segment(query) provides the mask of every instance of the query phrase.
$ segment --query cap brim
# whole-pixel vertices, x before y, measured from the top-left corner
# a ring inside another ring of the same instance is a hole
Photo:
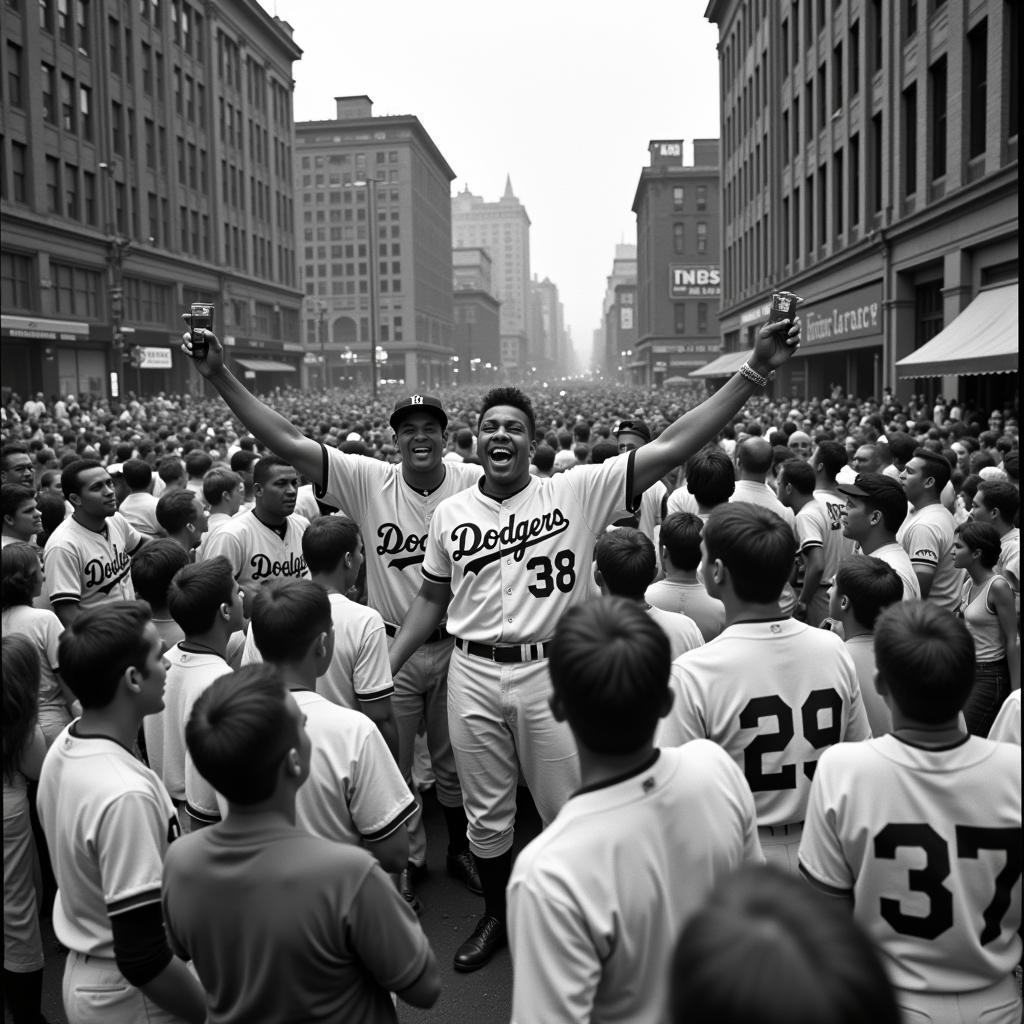
[[[851,496],[857,497],[868,498],[873,497],[870,493],[853,484],[838,484],[837,489],[840,493]]]
[[[414,413],[420,413],[427,412],[440,422],[442,429],[447,429],[448,423],[448,419],[443,410],[437,408],[436,406],[419,405],[417,406],[408,406],[393,413],[390,418],[389,422],[393,430],[397,430],[398,426],[407,415]]]

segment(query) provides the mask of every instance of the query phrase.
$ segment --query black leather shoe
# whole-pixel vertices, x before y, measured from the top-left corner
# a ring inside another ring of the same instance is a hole
[[[447,857],[446,865],[448,875],[458,880],[472,893],[476,895],[483,895],[481,882],[473,856],[467,849]]]
[[[415,883],[426,874],[426,867],[410,864],[397,875],[397,886],[403,898],[418,916],[422,915],[423,907],[416,894]]]
[[[459,972],[472,972],[486,965],[499,949],[507,945],[507,936],[505,923],[494,916],[484,915],[479,921],[471,936],[457,950],[454,957],[454,969]]]

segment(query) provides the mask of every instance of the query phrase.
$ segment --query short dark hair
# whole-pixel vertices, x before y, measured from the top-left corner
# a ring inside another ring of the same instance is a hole
[[[9,457],[16,455],[28,455],[29,453],[27,446],[20,442],[10,442],[0,447],[0,465],[6,471]]]
[[[114,601],[92,608],[83,609],[60,636],[58,647],[58,663],[61,677],[85,709],[104,708],[114,700],[120,680],[128,668],[143,669],[150,653],[150,645],[145,636],[145,628],[151,621],[151,609],[145,601]]]
[[[171,616],[187,636],[204,633],[212,627],[221,605],[232,602],[237,586],[230,562],[223,556],[216,556],[198,563],[187,565],[178,571],[172,579],[167,595],[167,606]]]
[[[187,453],[184,459],[186,471],[191,478],[201,478],[213,467],[213,459],[208,453],[200,449],[195,449]]]
[[[208,504],[212,506],[221,502],[224,492],[234,492],[243,482],[241,477],[233,471],[223,466],[215,466],[204,475],[202,487],[203,497]]]
[[[590,463],[593,465],[599,465],[608,459],[615,457],[619,454],[617,444],[607,440],[603,440],[595,443],[592,447],[590,453]]]
[[[198,496],[189,488],[173,490],[163,494],[158,500],[155,512],[157,521],[162,529],[170,535],[178,533],[193,521],[196,513],[195,502]]]
[[[975,645],[962,620],[930,601],[901,601],[886,609],[876,624],[874,648],[878,676],[903,714],[913,720],[930,724],[938,724],[954,718],[964,705],[973,686],[975,673]]]
[[[0,548],[0,588],[2,588],[2,608],[5,610],[12,607],[32,604],[37,580],[37,574],[41,572],[38,551],[32,544],[24,542],[14,542]]]
[[[20,507],[27,502],[36,500],[36,493],[32,488],[18,484],[5,483],[0,486],[0,516],[15,515]]]
[[[299,737],[287,714],[288,692],[275,668],[257,663],[220,677],[197,698],[185,729],[186,745],[197,770],[228,801],[243,805],[258,803],[274,795],[281,763],[289,750],[298,746]]]
[[[1012,451],[1004,456],[1003,461],[1003,468],[1009,479],[1019,483],[1019,455],[1017,451]]]
[[[769,865],[747,866],[720,879],[701,909],[688,919],[680,934],[671,961],[669,1012],[670,1024],[719,1024],[742,1021],[746,1024],[815,1024],[827,1020],[837,1024],[900,1024],[901,1017],[890,982],[874,944],[841,902],[824,895],[802,880]]]
[[[555,459],[555,452],[550,446],[545,443],[540,443],[535,449],[532,464],[540,471],[544,473],[550,473],[553,467]]]
[[[993,568],[999,560],[1002,545],[1001,538],[996,528],[990,522],[975,520],[970,520],[955,527],[955,531],[969,551],[979,551],[981,564],[987,568]]]
[[[920,458],[925,465],[924,473],[926,477],[932,477],[934,481],[934,489],[936,494],[940,494],[950,480],[951,474],[951,467],[942,455],[923,447],[919,447],[914,450],[912,458]]]
[[[691,571],[697,568],[701,560],[701,540],[703,529],[703,522],[699,516],[686,512],[679,512],[668,515],[663,521],[659,538],[660,544],[664,546],[674,568]]]
[[[894,460],[904,464],[912,457],[917,445],[916,440],[907,433],[899,432],[886,434],[890,452]]]
[[[174,575],[188,564],[188,554],[180,544],[168,538],[154,538],[140,548],[132,557],[131,578],[137,597],[147,601],[154,608],[161,609],[167,606],[169,588]]]
[[[61,487],[67,500],[73,494],[80,494],[81,482],[81,475],[86,472],[97,468],[104,469],[102,463],[94,459],[77,459],[63,468],[61,475]]]
[[[275,455],[269,455],[260,459],[253,468],[253,485],[264,485],[279,469],[290,469],[294,471],[294,467],[292,463]]]
[[[637,603],[619,598],[599,598],[571,608],[560,618],[549,646],[549,664],[554,694],[563,705],[569,724],[581,743],[597,753],[616,755],[632,753],[651,740],[664,708],[671,669],[670,644],[664,631]]]
[[[727,502],[735,490],[735,467],[726,453],[716,446],[709,446],[695,453],[688,461],[686,471],[686,487],[701,506],[716,506]]]
[[[905,520],[908,513],[908,503],[902,487],[896,479],[885,474],[872,473],[870,474],[857,474],[857,483],[867,481],[873,493],[869,496],[860,498],[869,508],[878,510],[882,515],[883,524],[887,532],[895,535]]]
[[[657,573],[657,559],[653,544],[648,537],[635,528],[621,527],[604,533],[598,538],[595,549],[596,566],[612,595],[635,599],[642,598],[647,588],[654,580]]]
[[[152,482],[152,470],[148,463],[141,459],[130,458],[123,463],[121,471],[125,481],[132,492],[146,491]]]
[[[895,570],[887,563],[874,557],[859,555],[847,557],[841,564],[834,579],[837,592],[849,599],[854,617],[860,624],[869,629],[873,629],[881,611],[890,605],[902,600],[904,589],[903,581]]]
[[[822,466],[827,479],[835,479],[837,475],[848,463],[848,454],[845,446],[836,441],[826,440],[820,440],[816,446],[817,452],[813,462]]]
[[[1018,512],[1020,505],[1020,497],[1019,490],[1010,483],[1001,481],[989,481],[982,479],[977,488],[982,494],[982,500],[987,510],[998,510],[1003,521],[1012,524]]]
[[[231,470],[235,472],[251,472],[253,464],[260,460],[260,456],[256,453],[250,450],[239,450],[231,455],[229,462]]]
[[[759,436],[750,438],[736,445],[736,457],[741,469],[750,473],[767,474],[772,464],[772,449],[770,443]]]
[[[333,572],[346,553],[353,553],[357,549],[360,534],[357,524],[347,517],[339,516],[323,516],[313,521],[303,534],[301,541],[302,550],[309,572],[316,575]]]
[[[497,406],[504,405],[514,407],[524,413],[527,418],[530,432],[531,441],[536,433],[536,419],[532,401],[517,387],[504,386],[491,389],[485,394],[480,407],[480,421],[482,422],[487,411]]]
[[[161,480],[168,484],[184,479],[186,475],[184,468],[181,461],[177,456],[169,455],[161,459],[157,466],[157,473]]]
[[[704,526],[703,539],[710,559],[720,559],[728,570],[736,594],[743,602],[766,603],[777,601],[791,573],[797,551],[796,539],[791,528],[780,516],[765,508],[744,502],[729,502],[715,508]]]
[[[782,483],[791,485],[797,493],[806,496],[813,494],[816,484],[816,477],[813,467],[804,460],[790,457],[779,466],[779,473]]]
[[[321,585],[305,579],[289,578],[268,581],[259,589],[252,606],[251,628],[256,645],[265,661],[287,663],[303,657],[318,634],[331,630],[332,620],[330,602],[326,591]]]

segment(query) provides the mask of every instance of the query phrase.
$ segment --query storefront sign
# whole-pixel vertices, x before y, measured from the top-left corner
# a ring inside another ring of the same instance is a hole
[[[139,367],[145,369],[170,369],[172,365],[172,350],[168,348],[141,346],[139,348],[140,358]]]
[[[881,336],[883,331],[882,287],[880,283],[851,291],[829,299],[810,300],[798,311],[803,323],[802,335],[804,343],[818,345],[858,338]]]
[[[620,308],[620,329],[625,330],[633,329],[633,307],[624,306]]]
[[[719,267],[715,265],[683,265],[673,264],[669,266],[670,274],[670,298],[705,297],[718,297],[721,293],[721,281]]]
[[[751,323],[758,322],[766,320],[770,312],[771,306],[771,302],[766,302],[754,308],[741,312],[739,319],[741,325],[745,326]]]

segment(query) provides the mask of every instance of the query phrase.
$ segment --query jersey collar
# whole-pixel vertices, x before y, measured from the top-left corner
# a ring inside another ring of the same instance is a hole
[[[659,759],[661,752],[659,748],[655,748],[650,757],[640,765],[629,771],[580,788],[572,796],[578,796],[597,791],[617,785],[650,770]]]

